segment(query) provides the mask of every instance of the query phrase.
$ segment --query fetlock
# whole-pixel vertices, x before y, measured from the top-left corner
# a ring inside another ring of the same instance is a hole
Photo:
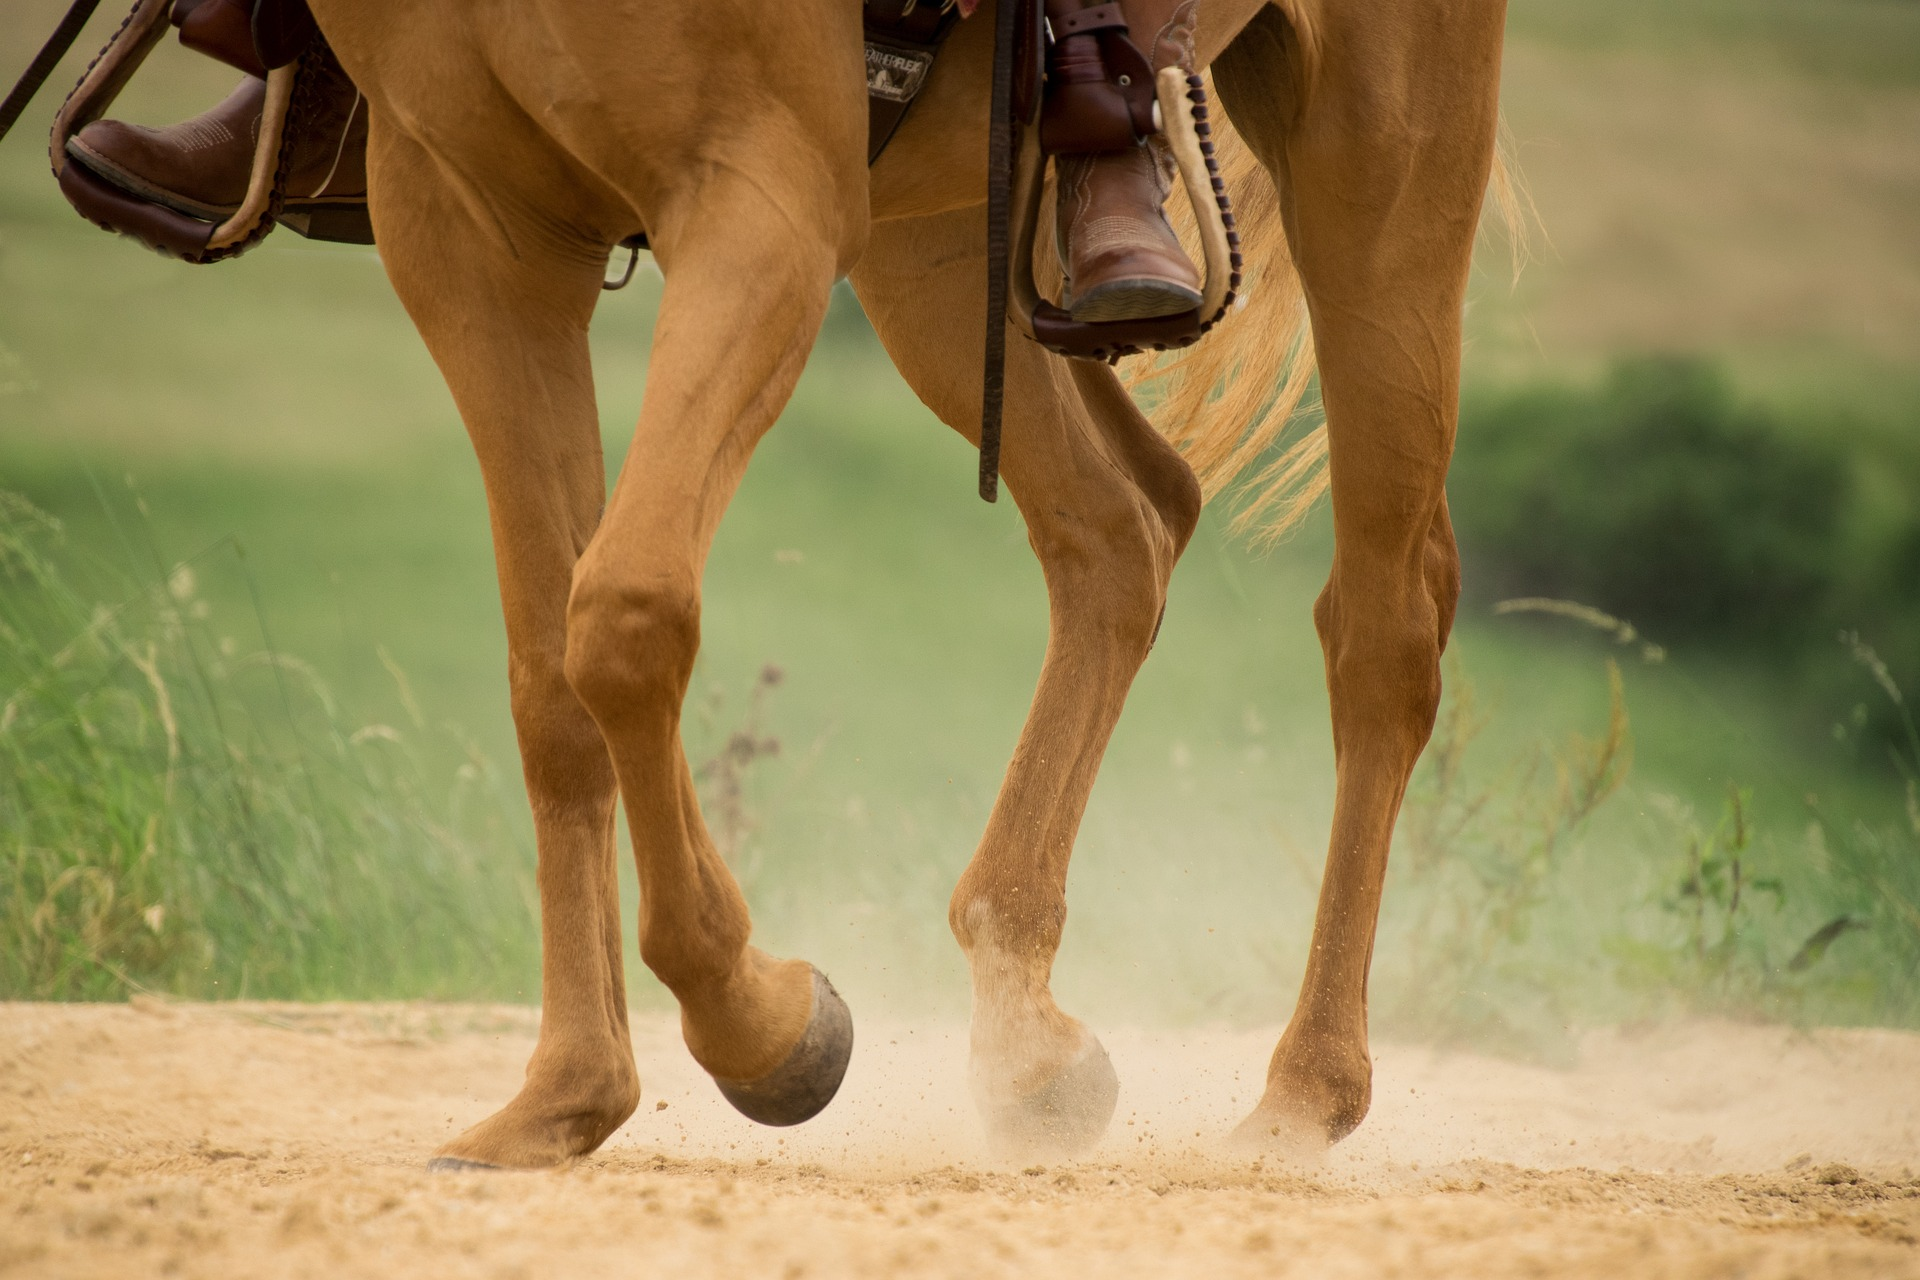
[[[634,1113],[640,1100],[640,1081],[626,1046],[610,1046],[606,1055],[591,1055],[558,1063],[537,1052],[522,1090],[507,1106],[439,1148],[429,1168],[454,1168],[478,1165],[505,1168],[549,1168],[594,1151]]]

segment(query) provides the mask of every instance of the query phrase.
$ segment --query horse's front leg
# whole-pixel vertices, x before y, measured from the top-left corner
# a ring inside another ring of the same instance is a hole
[[[694,1057],[742,1112],[767,1123],[792,1124],[823,1108],[837,1087],[851,1048],[851,1022],[830,985],[804,960],[776,960],[748,944],[751,926],[744,898],[702,820],[680,733],[680,715],[699,643],[701,576],[713,537],[757,443],[784,406],[814,340],[849,239],[864,231],[864,201],[855,207],[856,231],[833,223],[832,173],[811,171],[805,149],[789,148],[759,172],[719,165],[695,188],[679,194],[653,234],[666,279],[641,415],[627,459],[597,534],[577,567],[567,614],[566,676],[608,741],[632,833],[641,891],[639,947],[642,958],[680,1002],[684,1038]]]
[[[605,489],[586,329],[600,290],[601,253],[595,244],[563,245],[524,235],[517,255],[502,251],[496,226],[478,216],[433,157],[387,117],[376,117],[370,161],[382,195],[375,212],[382,258],[395,288],[449,384],[474,446],[485,484],[507,634],[512,709],[537,838],[542,950],[540,1033],[522,1088],[510,1104],[439,1149],[436,1166],[547,1167],[593,1150],[632,1114],[640,1095],[627,1023],[614,840],[615,778],[602,736],[564,678],[565,612],[575,561],[593,533]]]

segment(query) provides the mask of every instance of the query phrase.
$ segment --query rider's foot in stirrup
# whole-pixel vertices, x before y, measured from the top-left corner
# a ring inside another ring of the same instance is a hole
[[[1084,322],[1149,319],[1180,314],[1198,307],[1202,300],[1200,276],[1181,247],[1162,209],[1170,184],[1170,159],[1157,142],[1125,151],[1059,158],[1057,237],[1067,276],[1067,307],[1074,320]]]
[[[219,221],[233,214],[244,201],[251,175],[265,98],[265,81],[249,76],[220,104],[193,120],[158,129],[111,120],[93,121],[68,141],[67,154],[104,180],[137,197],[203,220]],[[289,123],[291,146],[283,209],[295,213],[366,203],[367,104],[330,55],[316,59],[300,74],[315,80],[295,93],[301,108]]]

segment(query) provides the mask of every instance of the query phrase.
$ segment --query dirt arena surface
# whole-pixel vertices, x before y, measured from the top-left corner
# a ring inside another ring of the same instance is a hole
[[[865,1023],[843,1094],[823,1117],[794,1131],[759,1130],[730,1111],[681,1049],[672,1017],[641,1016],[635,1035],[646,1095],[637,1116],[599,1153],[560,1173],[428,1175],[420,1167],[435,1143],[510,1096],[534,1037],[537,1014],[512,1006],[173,1004],[143,999],[116,1006],[0,1005],[0,1276],[832,1277],[853,1276],[1749,1277],[1920,1276],[1920,1035],[1703,1024],[1587,1035],[1570,1071],[1381,1045],[1373,1115],[1359,1133],[1317,1164],[1221,1156],[1216,1139],[1255,1095],[1271,1032],[1107,1033],[1124,1091],[1109,1139],[1085,1162],[1005,1167],[986,1157],[965,1099],[962,1028],[922,1023]]]

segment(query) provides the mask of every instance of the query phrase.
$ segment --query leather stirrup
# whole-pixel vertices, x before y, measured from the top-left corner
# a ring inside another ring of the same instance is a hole
[[[189,263],[216,263],[249,251],[283,220],[304,236],[368,244],[372,240],[360,205],[289,216],[283,208],[297,116],[312,108],[295,91],[316,48],[318,32],[303,0],[138,0],[55,115],[48,156],[63,195],[86,220]],[[202,220],[119,188],[67,154],[67,141],[104,114],[166,32],[170,21],[179,28],[182,43],[265,79],[267,84],[246,192],[238,208],[220,221]]]
[[[1007,237],[1009,315],[1023,334],[1060,355],[1109,362],[1146,351],[1166,351],[1191,345],[1218,323],[1240,288],[1243,262],[1230,200],[1217,166],[1203,78],[1171,65],[1155,75],[1127,35],[1125,21],[1117,2],[1073,8],[1070,0],[1047,0],[1054,42],[1047,49],[1046,95],[1037,119],[1025,103],[995,101],[989,151],[1002,145],[1000,112],[1006,111],[1012,155],[989,155],[989,257],[994,258],[1000,237]],[[1111,152],[1141,144],[1155,132],[1166,138],[1196,217],[1206,270],[1200,305],[1185,313],[1139,320],[1075,321],[1063,308],[1041,296],[1033,274],[1033,256],[1049,154]],[[1005,47],[996,47],[995,88],[1000,84],[1001,63],[1020,64],[1033,29],[1024,19],[1007,22]],[[1005,179],[1011,186],[1005,224],[996,217],[995,189]],[[996,266],[989,292],[999,286]],[[1019,9],[1021,0],[1002,0]]]
[[[1156,107],[1154,114],[1173,154],[1197,222],[1205,265],[1205,281],[1199,306],[1175,315],[1135,320],[1079,321],[1040,294],[1033,272],[1033,254],[1043,192],[1047,156],[1040,130],[1025,129],[1012,179],[1012,229],[1009,314],[1024,334],[1059,355],[1113,363],[1128,355],[1183,348],[1199,340],[1219,322],[1233,302],[1242,282],[1243,259],[1226,186],[1219,173],[1210,129],[1204,79],[1171,65],[1155,77]]]
[[[270,231],[275,177],[295,68],[284,67],[269,77],[267,105],[246,200],[235,214],[219,224],[198,220],[122,192],[69,158],[66,143],[80,129],[103,115],[166,32],[173,0],[136,0],[134,8],[81,78],[56,115],[50,138],[50,163],[63,193],[83,217],[108,230],[131,236],[167,256],[201,263],[236,256]]]

